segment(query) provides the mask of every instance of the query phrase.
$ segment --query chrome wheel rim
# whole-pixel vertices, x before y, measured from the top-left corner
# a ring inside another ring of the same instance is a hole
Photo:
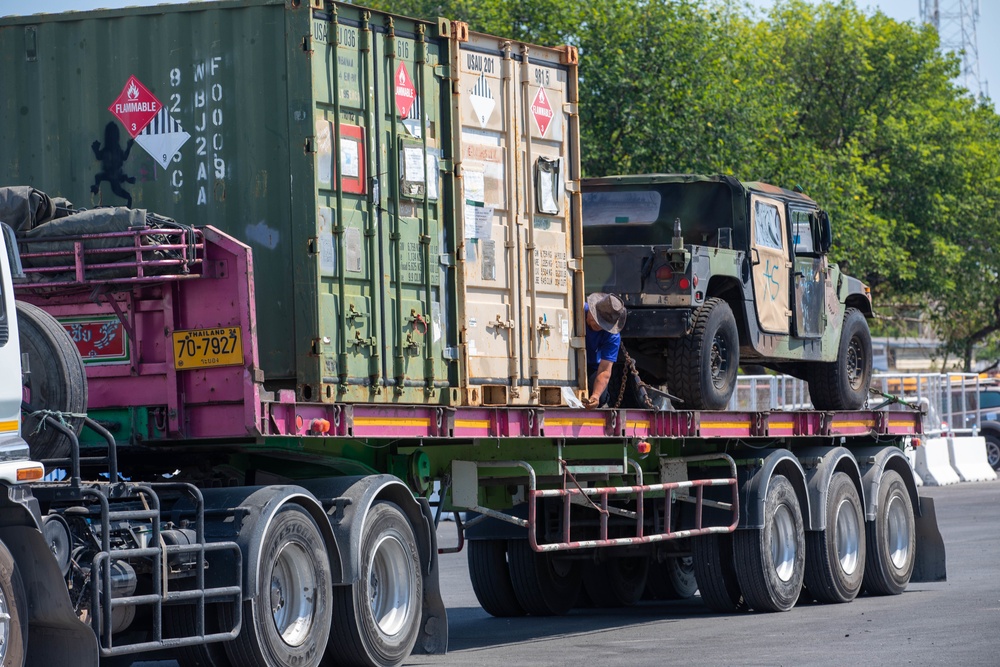
[[[287,543],[280,549],[272,568],[270,591],[270,600],[273,622],[278,633],[287,645],[298,646],[304,643],[312,627],[317,596],[317,576],[311,557],[299,543]]]
[[[794,520],[790,508],[783,504],[776,508],[773,519],[773,532],[771,542],[771,554],[772,564],[779,579],[784,582],[790,581],[794,572],[797,547],[795,540]]]
[[[8,650],[8,646],[10,635],[11,617],[6,596],[2,588],[0,588],[0,663],[4,663]]]
[[[987,459],[990,466],[995,469],[1000,468],[1000,445],[987,440],[986,444],[987,450]]]
[[[852,575],[857,569],[859,560],[860,544],[860,525],[858,521],[857,514],[849,500],[843,499],[836,510],[835,529],[835,535],[836,555],[842,570],[846,575]]]
[[[387,533],[379,539],[369,564],[369,600],[372,616],[380,632],[386,636],[396,635],[408,626],[410,617],[413,613],[413,593],[416,583],[408,551],[400,536],[394,533]]]
[[[901,570],[905,567],[909,559],[910,525],[908,520],[906,507],[899,495],[894,495],[891,499],[886,513],[887,521],[887,545],[890,561],[895,568]]]

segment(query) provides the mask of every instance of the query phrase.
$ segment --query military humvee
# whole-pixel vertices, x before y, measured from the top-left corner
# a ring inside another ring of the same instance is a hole
[[[758,182],[741,182],[729,176],[644,175],[584,179],[582,189],[586,292],[604,291],[619,294],[629,309],[622,339],[647,382],[667,385],[667,390],[684,401],[684,409],[724,409],[733,394],[739,364],[757,364],[807,380],[814,406],[820,410],[859,409],[867,400],[872,364],[871,339],[866,319],[873,315],[869,290],[862,282],[843,274],[827,257],[831,242],[830,217],[805,195]]]

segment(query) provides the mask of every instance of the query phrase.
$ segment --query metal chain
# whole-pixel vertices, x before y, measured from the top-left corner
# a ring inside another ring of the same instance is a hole
[[[629,355],[625,347],[622,343],[619,350],[624,356],[625,370],[622,374],[618,396],[613,408],[618,410],[623,400],[628,377],[630,374],[636,383],[642,401],[647,409],[654,410],[656,409],[649,397],[648,392],[644,389],[648,386],[640,377],[635,362]]]

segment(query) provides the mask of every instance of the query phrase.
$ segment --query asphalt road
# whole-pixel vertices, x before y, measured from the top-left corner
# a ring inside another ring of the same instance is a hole
[[[407,665],[474,665],[481,667],[600,665],[837,665],[1000,665],[1000,481],[921,489],[921,494],[935,498],[939,523],[947,550],[948,582],[928,584],[912,583],[900,597],[861,597],[846,605],[801,604],[790,612],[775,614],[744,613],[731,615],[710,613],[696,597],[683,602],[643,603],[633,608],[614,610],[577,609],[565,617],[497,619],[480,609],[470,585],[465,553],[442,556],[442,588],[449,615],[450,634],[449,654],[435,656],[413,655]],[[456,543],[454,523],[442,523],[438,530],[442,547]],[[143,664],[170,667],[174,662],[151,662]]]
[[[1000,481],[921,489],[921,494],[934,498],[947,555],[948,582],[928,584],[912,583],[900,597],[861,597],[846,605],[801,604],[789,612],[776,614],[743,613],[731,615],[710,613],[696,597],[684,602],[644,603],[624,610],[575,610],[565,617],[497,619],[481,610],[471,589],[464,553],[442,557],[444,599],[448,609],[450,630],[449,653],[444,656],[412,656],[407,665],[467,665],[509,667],[516,665],[648,665],[679,664],[712,665],[953,665],[1000,665]],[[438,532],[443,545],[455,543],[454,525],[442,523]]]

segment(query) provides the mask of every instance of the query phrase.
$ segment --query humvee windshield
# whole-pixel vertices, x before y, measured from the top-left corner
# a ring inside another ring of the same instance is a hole
[[[734,205],[732,187],[726,183],[708,182],[685,182],[642,185],[632,184],[605,186],[587,186],[582,194],[584,244],[591,245],[669,244],[672,240],[674,220],[680,217],[682,234],[686,243],[714,246],[719,245],[721,230],[728,230],[722,234],[723,247],[729,247],[728,239],[734,226]]]

